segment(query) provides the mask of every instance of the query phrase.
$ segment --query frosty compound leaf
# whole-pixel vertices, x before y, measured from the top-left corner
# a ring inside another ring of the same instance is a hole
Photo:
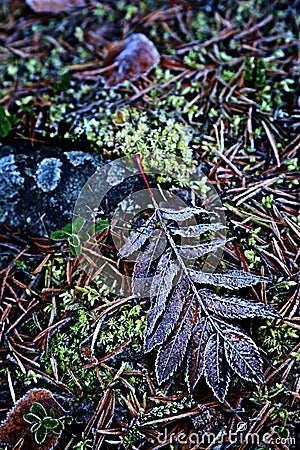
[[[264,383],[262,360],[258,348],[252,339],[239,327],[226,322],[225,319],[238,319],[258,317],[281,319],[280,314],[272,307],[262,303],[252,302],[234,295],[225,297],[207,288],[198,289],[197,284],[203,284],[231,289],[237,289],[268,281],[268,279],[240,270],[231,270],[218,273],[203,272],[199,267],[189,267],[187,260],[197,258],[214,251],[225,244],[225,239],[217,238],[199,243],[197,237],[203,233],[218,231],[225,227],[220,223],[209,224],[205,223],[181,227],[173,222],[181,222],[207,212],[201,208],[188,206],[180,209],[161,208],[142,226],[130,237],[119,253],[122,258],[139,249],[145,244],[145,250],[140,252],[136,260],[132,283],[133,293],[140,296],[144,293],[152,302],[148,315],[144,341],[145,353],[160,345],[155,365],[157,379],[160,384],[168,379],[182,363],[187,353],[187,374],[189,391],[193,392],[202,374],[218,400],[223,403],[229,387],[231,369],[243,380],[258,383]],[[179,244],[177,236],[188,239],[188,243]],[[159,233],[165,240],[158,238]]]

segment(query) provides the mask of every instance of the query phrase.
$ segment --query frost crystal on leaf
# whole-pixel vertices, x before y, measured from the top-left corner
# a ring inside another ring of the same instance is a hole
[[[171,295],[165,311],[163,315],[161,320],[152,336],[146,336],[145,343],[144,347],[146,352],[150,351],[155,346],[163,344],[166,339],[169,335],[175,326],[178,320],[189,293],[189,284],[187,278],[182,278],[175,287]]]
[[[214,286],[221,286],[225,287],[229,289],[235,289],[253,285],[262,282],[268,282],[269,280],[263,277],[254,275],[250,273],[238,270],[231,270],[226,272],[220,273],[205,273],[195,268],[188,271],[191,277],[194,282],[199,283],[210,284]]]
[[[183,257],[189,259],[195,259],[200,257],[208,253],[214,252],[216,250],[220,247],[224,245],[226,241],[225,241],[221,239],[216,239],[209,242],[204,242],[197,245],[182,245],[178,247],[179,254]]]
[[[186,208],[179,209],[177,210],[165,208],[161,208],[161,213],[163,218],[166,219],[179,221],[183,221],[188,219],[192,217],[196,214],[204,213],[208,213],[205,209],[197,207],[184,207]]]
[[[207,224],[198,224],[193,226],[176,228],[174,227],[170,227],[170,232],[174,235],[179,235],[185,237],[196,237],[200,235],[209,231],[217,231],[226,228],[224,224],[218,223],[209,223]]]
[[[259,317],[272,318],[281,318],[280,314],[273,308],[262,303],[252,302],[249,301],[236,296],[223,297],[213,293],[207,289],[200,289],[199,294],[206,308],[213,313],[222,317],[231,318],[251,318],[261,316]]]
[[[150,334],[153,330],[157,320],[164,310],[168,296],[172,288],[172,284],[175,277],[179,269],[179,265],[174,259],[171,249],[168,249],[161,257],[157,265],[157,269],[152,282],[150,290],[150,299],[153,303],[153,307],[149,310],[148,315],[147,324],[146,335]],[[154,301],[155,296],[156,300]]]
[[[153,224],[153,220],[156,214],[153,214],[148,220],[145,225],[141,227],[130,236],[127,241],[122,247],[119,251],[119,257],[123,258],[128,256],[134,252],[134,251],[139,250],[149,237],[154,229]]]
[[[228,326],[229,325],[224,323],[223,327],[224,345],[226,358],[229,364],[238,375],[245,380],[260,384],[264,383],[264,377],[262,367],[262,361],[257,347],[253,340],[244,332],[240,328]]]
[[[161,383],[170,377],[181,363],[183,361],[188,343],[190,339],[195,322],[199,319],[199,305],[198,305],[194,295],[192,295],[186,302],[183,310],[174,330],[159,351],[156,361],[156,374],[159,383]]]
[[[188,376],[189,388],[192,392],[203,373],[204,369],[204,355],[208,340],[213,332],[212,326],[208,318],[201,317],[199,321],[194,328],[192,334],[188,355]]]

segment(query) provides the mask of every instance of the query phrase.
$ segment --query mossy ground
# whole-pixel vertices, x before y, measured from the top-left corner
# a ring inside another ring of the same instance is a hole
[[[225,428],[234,430],[239,419],[245,421],[262,435],[275,428],[281,440],[276,448],[285,448],[283,438],[294,437],[299,423],[299,349],[297,344],[299,325],[299,251],[300,229],[299,200],[299,61],[298,57],[299,21],[298,1],[274,1],[130,1],[94,2],[87,8],[57,15],[33,13],[23,2],[14,0],[11,7],[7,1],[0,6],[1,34],[0,134],[3,142],[16,139],[59,143],[63,148],[73,141],[92,151],[101,152],[109,158],[140,153],[143,161],[166,169],[158,181],[187,188],[191,187],[190,175],[198,163],[218,190],[225,207],[230,234],[236,238],[228,245],[223,264],[264,274],[273,280],[268,286],[244,294],[272,304],[286,317],[283,323],[260,320],[247,324],[250,332],[265,352],[267,379],[266,387],[249,386],[236,379],[231,387],[227,405],[219,406],[203,382],[192,399],[186,391],[183,374],[176,375],[171,383],[160,387],[156,384],[152,359],[141,350],[148,302],[131,299],[127,301],[115,297],[101,279],[91,282],[80,271],[77,260],[70,255],[67,247],[3,231],[1,235],[2,277],[1,330],[1,418],[13,404],[11,396],[14,391],[18,397],[32,387],[47,387],[59,396],[74,417],[74,424],[64,432],[59,448],[92,448],[96,428],[104,433],[96,436],[96,448],[115,448],[111,441],[119,441],[120,448],[157,449],[158,432],[190,433],[193,429],[191,418],[199,414],[198,404],[216,406],[226,418]],[[160,65],[147,76],[108,90],[96,71],[102,65],[104,46],[133,32],[143,32],[153,41],[162,56]],[[236,448],[274,448],[267,443],[255,445],[236,444]],[[189,448],[174,442],[165,448]]]

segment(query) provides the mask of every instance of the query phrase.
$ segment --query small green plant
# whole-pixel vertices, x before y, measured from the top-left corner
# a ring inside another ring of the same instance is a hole
[[[65,424],[70,422],[70,417],[65,416],[65,411],[61,406],[54,398],[51,392],[45,389],[31,389],[20,399],[16,402],[9,412],[5,421],[0,426],[0,442],[11,447],[17,448],[20,442],[24,440],[25,444],[24,448],[28,448],[35,450],[42,448],[45,450],[52,448],[58,441]],[[40,448],[40,443],[44,444]]]
[[[141,351],[141,345],[145,328],[146,316],[143,312],[141,305],[122,305],[119,310],[120,313],[109,319],[105,327],[100,332],[98,336],[98,344],[101,345],[105,352],[111,352],[125,341],[130,339],[132,348],[136,351]]]
[[[84,433],[82,433],[82,437],[80,442],[78,442],[74,447],[73,446],[74,450],[89,450],[93,448],[93,444],[92,440],[85,437]]]
[[[0,106],[0,137],[5,137],[9,134],[13,127],[13,126],[17,124],[18,120],[16,116],[12,115],[2,106]]]
[[[92,234],[101,232],[110,226],[108,220],[99,220],[94,226],[94,224],[86,231],[83,230],[86,220],[81,217],[77,217],[73,222],[66,225],[62,230],[58,230],[51,233],[50,236],[51,239],[57,241],[68,240],[70,247],[70,251],[73,256],[79,255],[82,251],[82,244],[88,241]]]
[[[48,261],[45,265],[45,273],[44,282],[46,286],[48,282],[49,284],[50,282],[51,287],[58,287],[62,285],[65,281],[66,279],[66,259],[61,257],[55,257],[52,261]]]
[[[293,346],[297,341],[298,335],[297,330],[284,323],[281,325],[277,325],[267,319],[264,325],[260,326],[258,330],[258,336],[262,343],[265,349],[272,355],[276,355],[277,358],[281,358],[288,352],[289,348]]]
[[[62,74],[59,81],[54,85],[54,90],[56,93],[61,91],[63,92],[67,90],[69,88],[71,79],[71,74],[68,72],[66,72]]]
[[[245,256],[250,263],[249,266],[249,268],[253,268],[254,266],[259,264],[261,260],[257,253],[255,249],[250,249],[244,251]]]
[[[127,449],[133,449],[137,448],[134,444],[144,438],[145,436],[144,434],[140,432],[137,426],[133,426],[127,433],[124,437],[123,440],[123,442]]]
[[[291,158],[293,159],[289,159],[284,163],[287,167],[287,171],[296,171],[300,170],[300,165],[298,161],[298,158]]]
[[[253,85],[257,88],[262,88],[265,86],[266,82],[266,68],[267,64],[265,60],[261,58],[250,57],[246,57],[245,62],[245,81],[252,85],[253,87]]]
[[[278,436],[284,439],[288,438],[290,434],[288,428],[286,427],[289,416],[289,415],[288,411],[284,408],[280,407],[282,408],[275,409],[270,415],[270,419],[273,420],[280,419],[282,424],[274,426],[274,430]]]
[[[259,405],[264,405],[269,402],[276,398],[280,393],[284,391],[284,388],[282,384],[278,383],[276,383],[274,387],[270,388],[266,385],[262,386],[257,385],[256,388],[251,397],[250,400]]]
[[[262,197],[262,205],[267,209],[271,209],[273,205],[274,201],[274,195],[272,194],[268,195],[270,196],[266,196]]]
[[[42,444],[46,440],[48,433],[52,431],[53,433],[57,434],[61,434],[65,426],[62,418],[55,418],[55,412],[51,407],[50,412],[49,416],[42,404],[38,402],[34,402],[30,409],[30,413],[24,415],[24,420],[29,423],[32,424],[31,429],[35,436],[35,440],[38,444]],[[69,418],[66,418],[68,422],[69,422]]]

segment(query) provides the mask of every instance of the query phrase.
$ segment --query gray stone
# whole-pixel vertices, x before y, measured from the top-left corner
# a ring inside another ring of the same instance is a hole
[[[55,146],[39,145],[32,146],[29,142],[13,142],[13,145],[2,145],[0,140],[0,225],[5,222],[12,230],[35,236],[49,236],[51,232],[62,228],[73,220],[73,215],[87,217],[92,221],[103,211],[105,217],[111,220],[114,211],[127,196],[137,190],[146,189],[141,177],[132,177],[137,170],[126,165],[126,172],[122,166],[115,164],[104,169],[107,162],[102,155],[95,154],[73,149],[69,151]],[[88,187],[85,191],[86,195],[79,195],[88,180]],[[103,199],[100,194],[103,190],[103,186],[108,186]],[[79,210],[74,210],[79,197]],[[129,205],[121,203],[126,209]]]
[[[58,147],[52,147],[44,145],[38,145],[32,146],[28,143],[15,143],[11,146],[0,146],[0,224],[4,223],[14,230],[37,236],[46,236],[55,230],[60,229],[72,220],[72,214],[75,203],[82,188],[89,178],[98,168],[99,172],[104,164],[104,158],[100,155],[94,155],[78,150],[68,152]]]

